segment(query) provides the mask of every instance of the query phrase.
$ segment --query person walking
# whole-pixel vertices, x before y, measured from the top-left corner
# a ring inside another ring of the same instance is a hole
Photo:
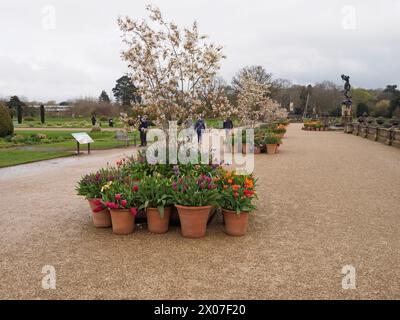
[[[96,115],[94,114],[93,114],[91,119],[92,125],[93,126],[95,126],[97,121],[96,119]]]
[[[231,151],[232,139],[231,140],[232,136],[233,123],[229,116],[227,117],[223,123],[223,128],[225,131],[225,141],[226,149],[229,153]]]
[[[141,145],[139,146],[147,146],[147,137],[148,121],[146,116],[142,116],[144,117],[139,117],[139,128]]]
[[[229,116],[223,123],[223,130],[224,128],[227,134],[232,128],[233,130],[233,123],[231,119],[230,118]]]
[[[204,120],[200,117],[199,117],[195,124],[195,130],[197,134],[198,138],[198,142],[200,143],[201,141],[202,135],[204,131],[206,128]]]

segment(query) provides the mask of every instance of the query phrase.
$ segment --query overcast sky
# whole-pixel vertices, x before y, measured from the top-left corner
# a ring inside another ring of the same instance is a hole
[[[126,64],[119,59],[122,46],[116,19],[120,15],[141,19],[146,17],[145,5],[151,3],[159,6],[166,18],[173,20],[181,26],[189,25],[195,20],[199,23],[200,31],[210,36],[213,42],[223,45],[227,59],[223,61],[221,75],[228,83],[239,69],[246,65],[262,65],[276,77],[286,78],[295,83],[307,84],[327,80],[340,84],[340,74],[345,73],[350,75],[353,86],[370,88],[383,87],[387,84],[400,84],[400,1],[396,0],[332,0],[328,1],[308,0],[196,0],[170,0],[166,1],[118,0],[107,1],[93,0],[0,0],[0,98],[15,94],[42,101],[54,99],[58,101],[85,96],[98,96],[103,88],[110,94],[116,79],[126,72]]]

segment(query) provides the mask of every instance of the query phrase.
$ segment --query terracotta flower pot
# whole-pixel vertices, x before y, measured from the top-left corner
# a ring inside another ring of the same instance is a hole
[[[190,238],[200,238],[205,236],[207,223],[212,206],[193,207],[187,206],[175,205],[178,210],[179,217],[181,224],[181,232],[183,237]]]
[[[235,236],[243,236],[246,234],[248,225],[248,212],[242,212],[238,214],[234,211],[226,210],[224,209],[222,210],[224,219],[225,227],[225,231],[228,235]]]
[[[166,207],[168,208],[164,208],[164,215],[162,219],[161,217],[158,208],[147,208],[146,212],[147,218],[148,230],[152,233],[159,234],[166,233],[168,230],[171,211],[171,207]]]
[[[267,153],[270,154],[275,154],[277,149],[277,144],[268,144],[266,145],[267,147]]]
[[[260,154],[261,152],[261,147],[257,146],[255,146],[254,149],[254,154]]]
[[[92,218],[94,226],[98,228],[107,228],[112,226],[110,213],[108,209],[103,206],[101,199],[88,199],[89,204],[92,212]]]
[[[123,235],[131,234],[134,230],[135,226],[135,215],[133,215],[129,209],[110,209],[112,224],[113,232],[114,234]]]

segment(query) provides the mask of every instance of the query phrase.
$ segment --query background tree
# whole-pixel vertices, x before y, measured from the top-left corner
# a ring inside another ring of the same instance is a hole
[[[10,115],[6,107],[1,103],[0,104],[0,137],[4,137],[13,134],[14,128]]]
[[[139,95],[138,96],[138,91],[136,87],[133,83],[130,77],[126,75],[124,75],[116,81],[116,85],[112,90],[116,101],[124,106],[131,106],[132,104],[136,104],[141,102],[141,99]]]
[[[43,104],[41,105],[40,106],[40,119],[42,124],[46,123],[45,122],[45,108]]]
[[[242,122],[254,126],[259,121],[270,121],[277,117],[280,109],[278,103],[269,97],[269,85],[263,82],[258,81],[258,78],[253,75],[255,74],[245,74],[245,73],[240,76],[238,84],[239,91],[238,98],[238,104],[237,113]]]
[[[358,117],[363,116],[364,112],[365,114],[369,114],[369,108],[367,104],[362,102],[361,102],[357,104],[356,109],[356,116]]]
[[[19,106],[25,106],[26,104],[17,97],[19,96],[11,96],[9,102],[7,102],[7,106],[10,108],[14,108],[15,109]]]
[[[147,6],[147,10],[152,23],[145,21],[135,21],[128,17],[119,19],[118,21],[126,48],[122,55],[123,59],[128,62],[132,81],[138,84],[139,92],[144,101],[143,112],[150,116],[154,116],[157,124],[166,127],[169,120],[176,120],[181,121],[190,116],[195,116],[202,103],[199,92],[213,81],[220,66],[220,62],[224,57],[221,46],[215,45],[206,41],[207,37],[199,34],[198,27],[196,22],[189,28],[180,29],[175,23],[166,21],[158,8]]]
[[[239,91],[241,88],[242,82],[241,78],[242,79],[245,77],[250,77],[254,79],[256,81],[269,87],[270,88],[271,87],[273,82],[272,77],[272,73],[268,73],[265,69],[265,68],[259,65],[255,65],[257,66],[247,66],[243,68],[233,77],[232,81],[232,85],[234,89]],[[268,92],[271,93],[270,89]]]
[[[110,103],[111,101],[108,95],[105,90],[102,90],[102,91],[99,97],[99,102],[101,102]]]
[[[384,117],[389,117],[390,115],[390,109],[391,101],[387,99],[385,99],[378,101],[376,104],[372,109],[371,115],[377,117],[381,116]]]

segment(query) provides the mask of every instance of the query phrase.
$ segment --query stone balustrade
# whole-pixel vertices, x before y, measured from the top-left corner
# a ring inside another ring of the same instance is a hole
[[[369,123],[360,121],[359,123],[354,123],[356,122],[346,124],[344,130],[345,133],[351,134],[374,141],[380,142],[388,145],[400,148],[400,125],[394,125],[390,128],[383,127],[382,125]]]

